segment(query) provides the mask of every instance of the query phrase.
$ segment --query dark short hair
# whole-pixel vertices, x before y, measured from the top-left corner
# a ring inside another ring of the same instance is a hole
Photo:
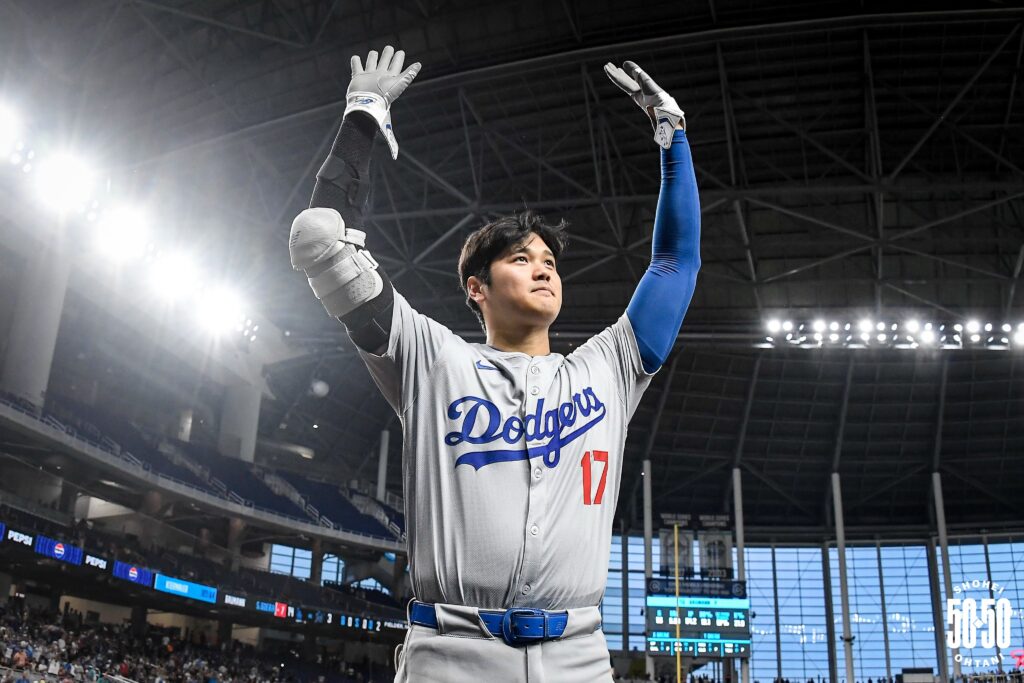
[[[567,223],[564,219],[553,225],[546,222],[543,217],[531,210],[525,210],[519,213],[501,217],[476,230],[465,239],[458,263],[458,273],[461,287],[466,296],[466,303],[483,326],[485,324],[478,304],[469,297],[467,284],[469,277],[475,276],[486,284],[490,284],[490,267],[492,263],[510,250],[524,243],[531,233],[538,235],[548,246],[557,260],[568,244]]]

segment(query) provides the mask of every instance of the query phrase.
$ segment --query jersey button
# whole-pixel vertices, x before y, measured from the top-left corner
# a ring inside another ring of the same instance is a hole
[[[523,595],[526,595],[530,593],[531,589],[532,588],[530,584],[526,584],[522,587],[521,591]]]
[[[530,369],[530,373],[534,375],[535,375],[539,374],[540,370],[538,366],[532,366]]]
[[[530,527],[530,533],[535,536],[538,535],[539,531],[539,527],[535,524]]]
[[[539,389],[536,385],[530,389],[530,394],[532,395],[536,395],[539,393]]]
[[[537,467],[534,471],[534,478],[539,480],[542,476],[543,472],[541,468]]]

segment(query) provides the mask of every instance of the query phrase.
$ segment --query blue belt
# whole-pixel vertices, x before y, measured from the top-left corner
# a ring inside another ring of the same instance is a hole
[[[492,635],[500,637],[510,646],[521,646],[560,638],[564,632],[568,621],[568,611],[549,611],[532,608],[511,608],[503,611],[479,611],[479,617]],[[434,605],[413,600],[410,612],[410,620],[412,624],[437,629],[438,625],[437,615]]]

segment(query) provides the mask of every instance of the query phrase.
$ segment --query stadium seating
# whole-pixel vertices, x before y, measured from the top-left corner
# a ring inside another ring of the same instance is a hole
[[[394,535],[375,519],[361,513],[336,485],[312,481],[292,473],[276,472],[298,490],[301,495],[339,528],[381,538],[394,539]]]
[[[225,484],[227,488],[251,503],[254,507],[295,518],[306,522],[313,521],[305,511],[290,500],[275,493],[254,472],[250,465],[235,459],[224,457],[211,448],[192,443],[175,442],[181,447],[197,462],[204,467],[208,468],[211,474]]]
[[[144,435],[127,421],[117,418],[100,409],[66,398],[52,397],[48,399],[47,413],[62,423],[75,429],[79,434],[112,450],[126,451],[152,471],[217,496],[216,491],[205,481],[187,468],[173,462],[157,450],[156,439]]]

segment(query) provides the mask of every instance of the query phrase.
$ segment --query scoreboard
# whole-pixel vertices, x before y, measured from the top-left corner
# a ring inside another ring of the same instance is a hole
[[[648,583],[646,602],[647,650],[649,654],[674,655],[677,651],[688,657],[723,658],[744,658],[750,656],[751,637],[749,620],[750,602],[746,596],[745,585],[740,582],[686,582],[687,593],[677,596],[664,590],[672,583],[653,580]],[[716,595],[697,595],[697,591],[716,593]],[[679,639],[675,638],[677,623],[679,627]]]

